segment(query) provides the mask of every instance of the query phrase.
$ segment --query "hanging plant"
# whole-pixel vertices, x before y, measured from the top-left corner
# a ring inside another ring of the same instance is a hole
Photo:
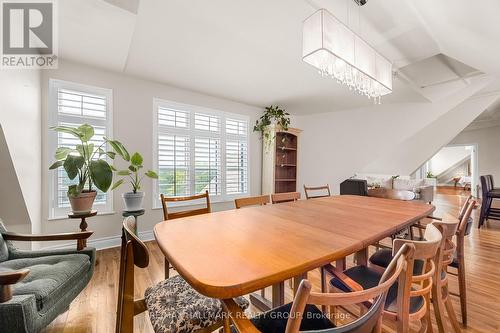
[[[275,137],[271,137],[271,134],[269,130],[269,125],[274,125],[283,131],[287,131],[290,123],[290,119],[289,114],[283,109],[278,106],[270,106],[265,108],[265,112],[256,123],[253,129],[254,132],[261,132],[261,135],[265,142],[267,147]]]

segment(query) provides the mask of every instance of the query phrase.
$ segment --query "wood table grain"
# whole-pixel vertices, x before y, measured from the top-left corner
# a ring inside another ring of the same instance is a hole
[[[360,196],[334,196],[308,200],[224,211],[161,222],[154,227],[154,234],[161,251],[184,279],[199,292],[209,297],[224,299],[247,294],[272,285],[278,286],[285,280],[299,276],[307,272],[350,255],[366,248],[370,245],[411,225],[433,212],[434,206],[418,201],[409,202]]]

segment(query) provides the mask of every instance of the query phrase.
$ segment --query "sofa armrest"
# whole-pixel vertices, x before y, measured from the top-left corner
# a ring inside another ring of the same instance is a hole
[[[434,198],[434,187],[432,186],[422,186],[420,187],[419,188],[420,200],[426,202],[430,203],[433,202]]]
[[[21,269],[19,270],[0,271],[0,303],[4,303],[12,299],[12,292],[11,285],[18,283],[20,281],[30,272],[29,269]]]
[[[70,240],[77,240],[86,239],[90,237],[93,233],[92,231],[86,231],[82,232],[65,233],[53,234],[40,235],[30,234],[22,234],[10,232],[2,232],[2,236],[4,240],[15,241],[47,241]]]

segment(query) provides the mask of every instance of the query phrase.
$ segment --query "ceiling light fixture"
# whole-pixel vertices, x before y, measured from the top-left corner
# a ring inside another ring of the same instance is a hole
[[[381,96],[392,93],[392,63],[380,54],[373,48],[332,14],[325,9],[320,9],[303,21],[303,61],[317,68],[321,75],[336,79],[338,83],[346,84],[350,90],[354,90],[361,94],[374,99],[375,104],[381,104]]]

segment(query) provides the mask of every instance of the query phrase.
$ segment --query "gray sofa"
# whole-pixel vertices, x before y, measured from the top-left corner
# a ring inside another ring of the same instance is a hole
[[[74,250],[49,250],[31,251],[21,250],[14,247],[10,240],[37,241],[79,239],[88,238],[93,232],[81,232],[77,233],[39,236],[35,235],[21,235],[8,232],[0,219],[0,289],[0,332],[18,333],[25,332],[38,332],[48,325],[59,315],[68,310],[70,304],[87,285],[93,274],[95,263],[95,248],[86,248],[80,251]]]

